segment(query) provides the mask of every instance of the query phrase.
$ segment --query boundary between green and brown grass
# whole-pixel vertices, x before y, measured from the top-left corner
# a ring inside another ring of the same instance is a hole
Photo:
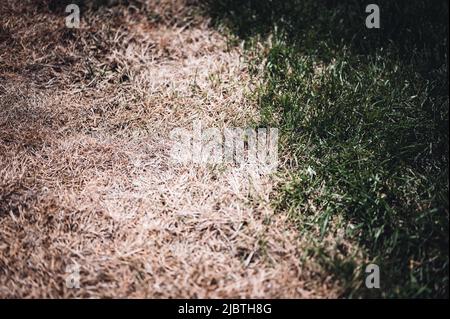
[[[257,93],[262,116],[261,126],[277,126],[281,133],[281,150],[284,163],[280,174],[284,178],[272,200],[278,211],[289,215],[296,223],[300,235],[310,243],[304,258],[320,263],[323,271],[331,274],[346,288],[343,297],[422,297],[427,298],[448,297],[449,210],[448,201],[448,1],[377,1],[381,11],[381,29],[366,29],[365,1],[246,1],[221,0],[208,2],[207,10],[216,25],[228,31],[232,41],[245,41],[248,52],[259,57],[250,62],[256,70],[263,63],[264,81]],[[381,270],[381,289],[369,289],[364,286],[364,268],[367,263],[377,263]]]

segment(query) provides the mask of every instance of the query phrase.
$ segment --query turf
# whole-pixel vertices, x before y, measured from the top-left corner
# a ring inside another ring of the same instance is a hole
[[[207,9],[217,26],[228,32],[231,41],[245,41],[249,54],[259,57],[253,64],[254,69],[264,68],[264,80],[256,93],[262,118],[260,126],[274,125],[280,129],[284,164],[281,172],[282,180],[272,201],[279,213],[287,214],[296,222],[299,233],[309,244],[304,254],[305,260],[313,259],[320,264],[323,272],[331,272],[344,288],[342,297],[448,297],[448,249],[449,245],[448,174],[448,1],[377,1],[381,11],[381,29],[366,29],[365,1],[244,1],[222,0],[208,2]],[[377,263],[381,270],[381,289],[367,289],[364,285],[364,268],[367,263]]]
[[[327,276],[318,276],[311,266],[299,265],[303,244],[292,222],[284,215],[275,213],[268,203],[271,190],[275,183],[271,176],[258,176],[232,163],[214,167],[175,162],[170,154],[173,141],[170,137],[173,128],[192,130],[193,123],[200,120],[204,128],[249,127],[259,116],[256,98],[250,94],[256,88],[241,47],[228,45],[227,38],[209,25],[208,17],[198,14],[200,8],[190,1],[152,0],[121,1],[117,6],[90,6],[94,1],[84,1],[80,29],[65,28],[64,1],[35,0],[21,1],[7,0],[0,3],[0,298],[258,298],[337,297],[341,287]],[[77,266],[79,270],[79,289],[70,284]]]

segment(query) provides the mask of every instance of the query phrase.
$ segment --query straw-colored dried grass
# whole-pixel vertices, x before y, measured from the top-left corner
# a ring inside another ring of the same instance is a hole
[[[64,27],[64,16],[32,1],[19,2],[8,0],[0,3],[0,102],[0,297],[11,297],[330,297],[335,296],[340,288],[316,272],[313,264],[300,264],[302,246],[292,225],[270,209],[269,198],[274,180],[268,177],[257,178],[236,167],[209,168],[171,163],[169,132],[174,127],[190,127],[195,119],[209,127],[244,126],[257,118],[255,103],[247,94],[253,87],[239,47],[228,48],[225,38],[208,27],[207,21],[192,14],[195,10],[182,1],[166,1],[141,3],[140,11],[124,6],[88,11],[82,16],[82,29],[70,31]],[[79,264],[81,271],[81,288],[66,288],[66,265]],[[150,22],[143,13],[158,12],[160,19]]]

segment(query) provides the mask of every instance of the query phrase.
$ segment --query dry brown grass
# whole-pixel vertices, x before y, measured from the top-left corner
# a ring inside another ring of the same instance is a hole
[[[82,17],[82,29],[70,30],[64,27],[64,13],[50,11],[38,1],[7,1],[0,3],[0,297],[207,297],[334,297],[340,288],[317,271],[312,263],[300,264],[302,245],[292,225],[282,216],[274,214],[268,203],[274,179],[269,177],[254,178],[238,168],[231,166],[216,168],[176,165],[169,161],[169,131],[175,127],[190,127],[195,119],[201,119],[205,126],[247,125],[257,118],[255,103],[247,94],[253,87],[240,47],[228,48],[225,38],[208,27],[207,19],[195,15],[195,9],[182,1],[150,1],[140,4],[140,10],[124,6],[88,11]],[[66,266],[76,263],[81,266],[81,289],[70,289],[65,286]]]

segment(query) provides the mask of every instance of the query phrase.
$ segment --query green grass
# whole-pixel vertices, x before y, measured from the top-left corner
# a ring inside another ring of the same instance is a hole
[[[448,297],[449,276],[448,143],[448,1],[376,1],[381,10],[381,30],[365,29],[365,3],[361,1],[328,1],[210,0],[207,8],[216,23],[227,26],[235,36],[246,40],[248,49],[260,55],[260,63],[264,59],[265,80],[258,93],[263,120],[261,124],[280,128],[283,155],[291,159],[285,167],[285,180],[274,197],[274,205],[281,212],[287,213],[297,223],[300,234],[311,243],[306,257],[315,259],[345,287],[344,297]],[[381,270],[381,289],[367,289],[364,285],[364,267],[355,254],[344,249],[337,255],[326,238],[330,234],[335,236],[338,231],[361,252],[365,261],[378,263]],[[272,44],[264,54],[254,43],[265,40],[270,34]]]

